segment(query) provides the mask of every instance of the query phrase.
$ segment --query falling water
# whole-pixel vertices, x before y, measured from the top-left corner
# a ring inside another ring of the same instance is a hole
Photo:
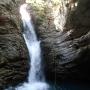
[[[31,17],[27,10],[27,4],[23,4],[22,6],[21,4],[20,10],[21,18],[23,22],[24,31],[23,32],[23,36],[25,40],[29,53],[30,59],[31,60],[30,65],[31,66],[30,69],[28,79],[28,83],[24,83],[23,85],[16,88],[16,90],[48,90],[49,87],[48,84],[45,83],[44,76],[42,71],[41,62],[41,54],[40,41],[38,41],[36,36],[32,22]]]
[[[31,18],[29,14],[26,9],[27,5],[28,4],[25,4],[20,7],[20,12],[22,19],[24,27],[24,31],[23,35],[28,49],[30,58],[31,59],[31,63],[30,64],[31,68],[29,72],[29,79],[28,77],[29,82],[34,82],[40,80],[44,80],[43,74],[40,73],[42,73],[41,70],[41,64],[40,66],[41,62],[41,52],[40,45],[40,41],[38,41],[36,35],[34,31],[34,28],[32,23]]]

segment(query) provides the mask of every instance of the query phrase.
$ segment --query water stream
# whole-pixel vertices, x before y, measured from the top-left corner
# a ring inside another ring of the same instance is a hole
[[[30,14],[27,9],[27,4],[23,4],[22,6],[21,4],[20,10],[21,18],[23,22],[24,31],[23,32],[23,36],[24,38],[29,52],[30,60],[31,61],[30,64],[31,67],[30,68],[28,79],[28,83],[25,83],[21,86],[16,88],[16,90],[48,90],[49,87],[47,83],[45,83],[45,81],[41,65],[41,54],[40,41],[38,41],[34,28],[34,26],[33,26]]]

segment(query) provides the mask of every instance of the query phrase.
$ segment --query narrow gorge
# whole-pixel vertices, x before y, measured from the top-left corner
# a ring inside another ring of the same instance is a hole
[[[0,3],[0,90],[90,90],[90,22],[90,0],[1,0]]]

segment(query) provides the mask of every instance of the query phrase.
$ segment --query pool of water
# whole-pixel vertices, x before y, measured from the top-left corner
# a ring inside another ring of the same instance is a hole
[[[64,82],[66,83],[57,84],[59,85],[55,84],[50,84],[50,89],[48,90],[90,90],[90,83],[76,83]]]
[[[18,89],[21,90],[90,90],[90,83],[78,83],[74,82],[76,83],[70,82],[66,82],[59,84],[53,83],[43,84],[39,84],[41,83],[35,84],[32,88],[32,85],[28,85],[27,88],[28,89]],[[19,90],[14,88],[15,87],[11,87],[8,89],[4,89],[7,90]],[[43,88],[47,86],[45,85],[49,85],[49,89],[45,88]],[[36,87],[37,87],[37,88],[36,89]]]

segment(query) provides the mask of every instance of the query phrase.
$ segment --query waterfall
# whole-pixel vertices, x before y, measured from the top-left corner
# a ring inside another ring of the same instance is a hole
[[[36,35],[34,31],[34,28],[32,23],[31,18],[29,14],[26,9],[27,5],[28,4],[25,4],[20,7],[20,12],[22,19],[24,27],[23,37],[24,37],[26,44],[29,52],[30,60],[31,58],[31,63],[30,64],[31,68],[29,72],[29,79],[28,77],[29,82],[42,81],[44,80],[44,77],[42,73],[41,66],[41,52],[40,45],[40,41],[38,41]]]
[[[23,4],[22,6],[21,4],[20,11],[21,17],[23,24],[24,29],[23,34],[23,36],[25,40],[29,53],[31,63],[30,61],[30,68],[29,73],[28,80],[27,84],[26,82],[21,86],[16,87],[15,90],[48,90],[49,88],[49,86],[45,81],[41,65],[41,54],[40,41],[37,40],[37,37],[35,33],[33,24],[32,23],[31,17],[27,10],[27,5],[29,4]],[[13,90],[13,89],[11,86],[9,89],[5,89],[8,90]]]

